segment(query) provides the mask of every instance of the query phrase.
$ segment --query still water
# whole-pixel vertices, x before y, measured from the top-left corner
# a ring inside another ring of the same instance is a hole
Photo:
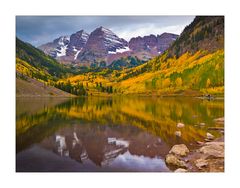
[[[190,148],[197,148],[196,141],[203,141],[207,132],[212,133],[216,137],[220,137],[221,133],[217,131],[209,131],[208,127],[223,126],[215,123],[214,118],[224,117],[224,101],[220,100],[210,101],[191,98],[148,98],[126,97],[104,98],[89,97],[72,99],[17,98],[16,103],[16,171],[22,172],[23,171],[38,172],[42,171],[57,172],[96,171],[149,171],[166,172],[171,171],[165,163],[165,156],[174,144],[184,143]],[[186,124],[183,128],[176,128],[179,122]],[[175,136],[175,131],[181,131],[181,137]]]

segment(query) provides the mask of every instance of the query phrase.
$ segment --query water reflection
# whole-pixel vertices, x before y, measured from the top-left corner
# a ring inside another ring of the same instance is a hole
[[[184,143],[191,147],[195,147],[195,142],[203,140],[208,127],[219,126],[212,120],[219,117],[223,117],[224,106],[222,101],[203,101],[196,99],[182,99],[174,98],[168,99],[138,98],[128,98],[124,97],[110,98],[96,98],[86,98],[72,99],[67,101],[57,100],[48,103],[44,100],[44,105],[38,108],[33,108],[34,104],[42,103],[33,99],[22,100],[17,101],[16,133],[17,139],[17,171],[169,171],[163,160],[173,144],[180,143]],[[175,131],[179,130],[183,133],[181,137],[175,137]],[[179,128],[175,125],[179,122],[185,123],[185,127]],[[30,108],[26,107],[25,103],[29,103],[33,104]],[[216,136],[220,136],[220,132],[211,132]],[[51,154],[45,155],[43,154],[49,151]],[[22,105],[24,105],[24,110],[20,110]],[[202,122],[206,126],[200,126]],[[56,162],[50,163],[51,159]],[[40,160],[46,163],[39,163]]]

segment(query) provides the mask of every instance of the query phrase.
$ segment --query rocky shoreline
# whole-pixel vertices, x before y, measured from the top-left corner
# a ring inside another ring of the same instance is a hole
[[[199,148],[190,151],[187,147],[187,146],[183,144],[175,145],[172,147],[165,159],[166,164],[167,164],[172,171],[177,172],[224,172],[224,136],[221,137],[216,139],[209,133],[207,133],[206,136],[205,142],[197,142],[199,146]],[[220,118],[216,120],[224,123],[224,118]],[[224,129],[220,129],[218,130],[222,132],[222,134]]]

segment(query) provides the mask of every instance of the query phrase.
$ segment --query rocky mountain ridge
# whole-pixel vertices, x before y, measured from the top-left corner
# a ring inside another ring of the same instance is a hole
[[[52,42],[47,43],[37,47],[42,50],[45,54],[49,55],[54,58],[61,62],[66,64],[70,63],[81,66],[89,66],[93,64],[98,66],[102,65],[106,66],[111,64],[115,60],[116,60],[130,56],[136,57],[141,60],[146,61],[162,53],[177,39],[178,35],[173,34],[169,33],[165,33],[156,36],[152,34],[148,36],[141,37],[131,38],[129,42],[119,37],[113,32],[109,29],[105,28],[101,26],[97,28],[89,34],[82,30],[75,33],[70,36],[63,36],[56,39]]]

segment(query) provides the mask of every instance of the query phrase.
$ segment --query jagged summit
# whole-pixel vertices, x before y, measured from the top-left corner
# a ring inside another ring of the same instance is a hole
[[[172,43],[174,41],[177,39],[178,35],[173,34],[169,33],[165,33],[156,36],[152,34],[143,37],[139,36],[135,38],[132,38],[129,42],[129,47],[133,50],[141,52],[142,51],[146,51],[146,50],[152,53],[153,54],[158,54],[164,52]]]
[[[128,42],[124,39],[119,37],[111,30],[101,25],[89,34],[82,29],[78,31],[70,36],[63,36],[56,39],[52,42],[51,42],[38,47],[42,50],[47,54],[57,59],[62,62],[73,62],[80,65],[86,65],[88,66],[94,63],[98,64],[103,62],[107,65],[111,64],[113,61],[123,57],[134,56],[138,57],[140,59],[145,61],[154,57],[166,50],[178,36],[174,34],[169,33],[165,33],[156,36],[152,34],[143,37],[139,37],[133,38]]]

